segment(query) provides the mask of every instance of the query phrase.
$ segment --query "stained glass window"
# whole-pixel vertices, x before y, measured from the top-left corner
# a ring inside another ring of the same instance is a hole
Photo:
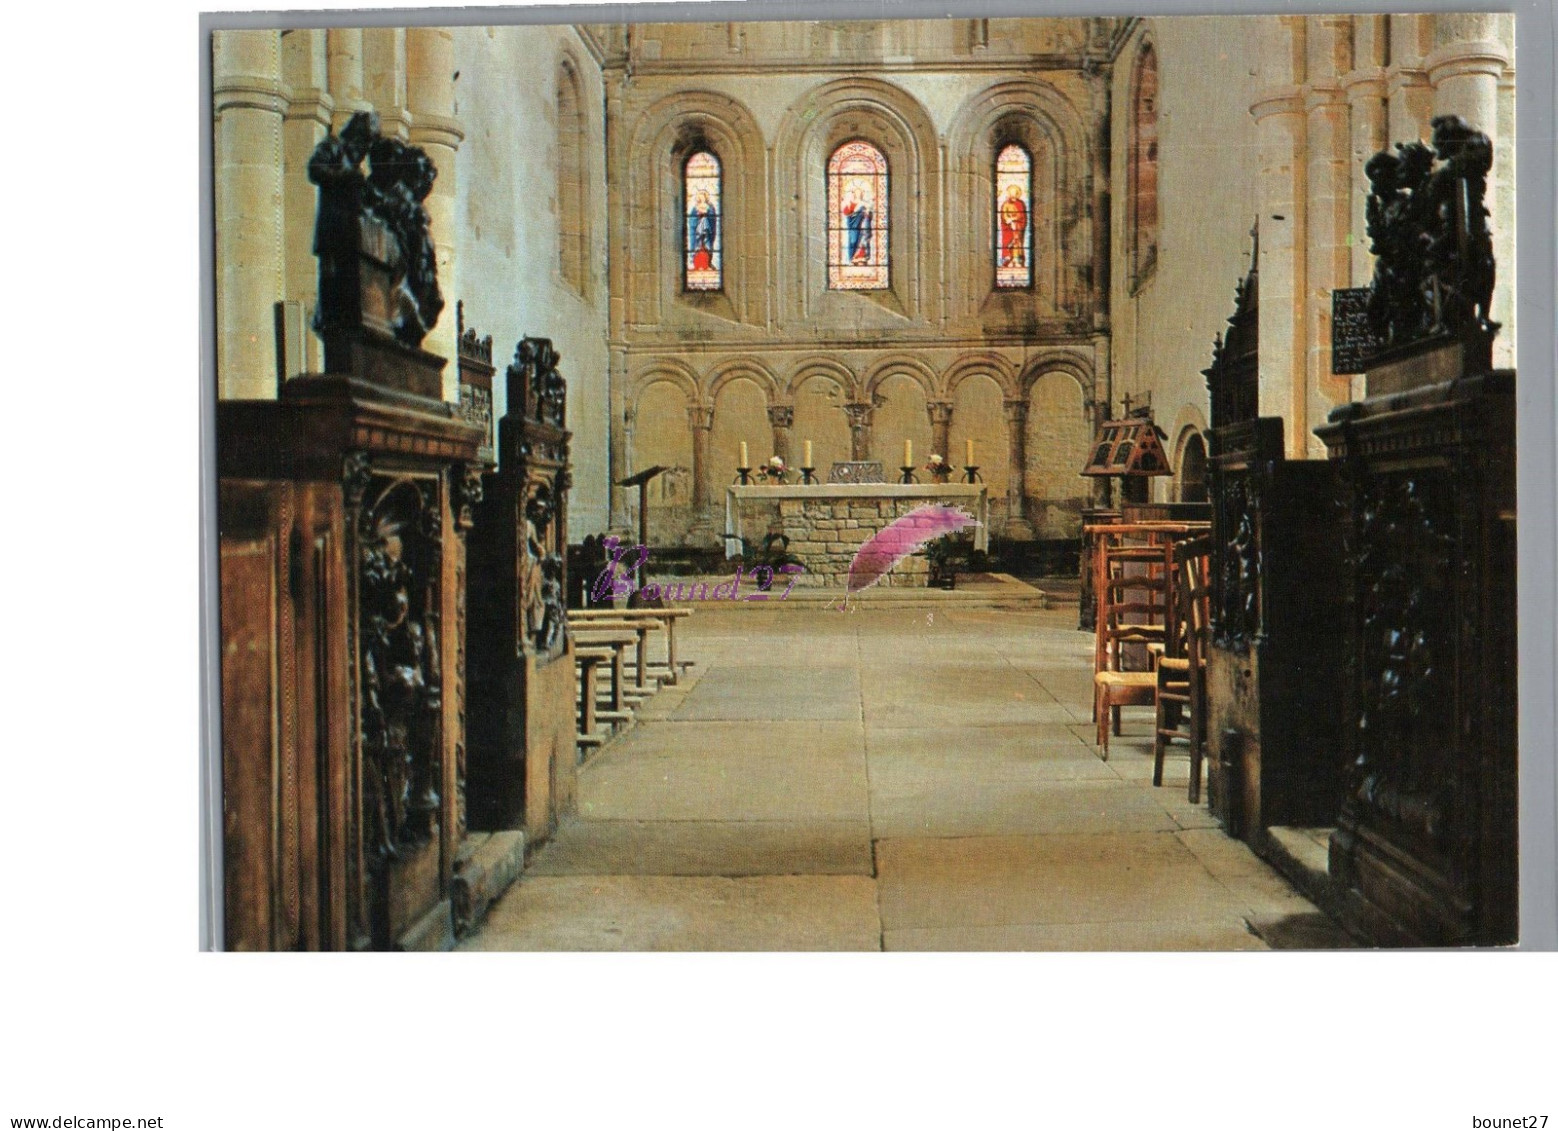
[[[1158,73],[1155,53],[1150,44],[1144,47],[1136,62],[1135,93],[1131,116],[1130,161],[1128,169],[1128,205],[1130,249],[1133,273],[1138,280],[1145,276],[1156,260],[1158,221],[1157,171],[1158,167]]]
[[[996,287],[1006,289],[1028,288],[1032,282],[1032,190],[1031,157],[1021,145],[1011,144],[1001,149],[996,159],[995,194],[995,245]]]
[[[717,156],[706,150],[701,150],[688,157],[684,170],[684,197],[687,209],[685,228],[685,289],[689,291],[718,291],[722,285],[722,250],[723,228],[721,212],[721,169]]]
[[[882,152],[863,140],[842,144],[830,158],[827,170],[827,241],[829,289],[856,290],[886,289],[889,285],[888,164]]]

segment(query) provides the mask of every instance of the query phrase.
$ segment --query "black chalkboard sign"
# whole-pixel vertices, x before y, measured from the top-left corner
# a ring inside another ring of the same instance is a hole
[[[1332,374],[1337,375],[1358,374],[1366,371],[1368,360],[1383,347],[1383,342],[1376,337],[1368,319],[1367,310],[1370,287],[1335,289],[1332,294]]]

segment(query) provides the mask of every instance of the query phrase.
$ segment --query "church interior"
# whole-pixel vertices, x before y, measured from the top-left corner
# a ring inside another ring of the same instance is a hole
[[[209,41],[221,745],[218,948],[230,950],[1224,950],[1508,946],[1519,941],[1515,440],[1515,58],[1512,14],[897,19],[220,29]]]

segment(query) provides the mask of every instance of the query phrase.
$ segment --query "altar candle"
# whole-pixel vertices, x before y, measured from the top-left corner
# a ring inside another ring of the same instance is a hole
[[[740,441],[740,456],[738,466],[744,468],[750,467],[748,456],[748,446],[746,441]]]
[[[974,466],[974,442],[972,438],[967,438],[965,442],[966,444],[966,466]]]
[[[804,443],[804,451],[803,466],[808,467],[813,467],[813,448],[812,441],[806,440]]]
[[[907,438],[904,442],[904,447],[903,466],[907,467],[912,465],[912,441]]]

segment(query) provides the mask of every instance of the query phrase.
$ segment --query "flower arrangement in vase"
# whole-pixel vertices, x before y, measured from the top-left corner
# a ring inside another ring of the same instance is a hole
[[[948,484],[952,469],[940,454],[932,454],[924,468],[929,471],[937,484]]]
[[[766,466],[760,469],[760,473],[764,476],[768,485],[781,485],[785,483],[788,469],[782,458],[776,455],[771,457]]]

